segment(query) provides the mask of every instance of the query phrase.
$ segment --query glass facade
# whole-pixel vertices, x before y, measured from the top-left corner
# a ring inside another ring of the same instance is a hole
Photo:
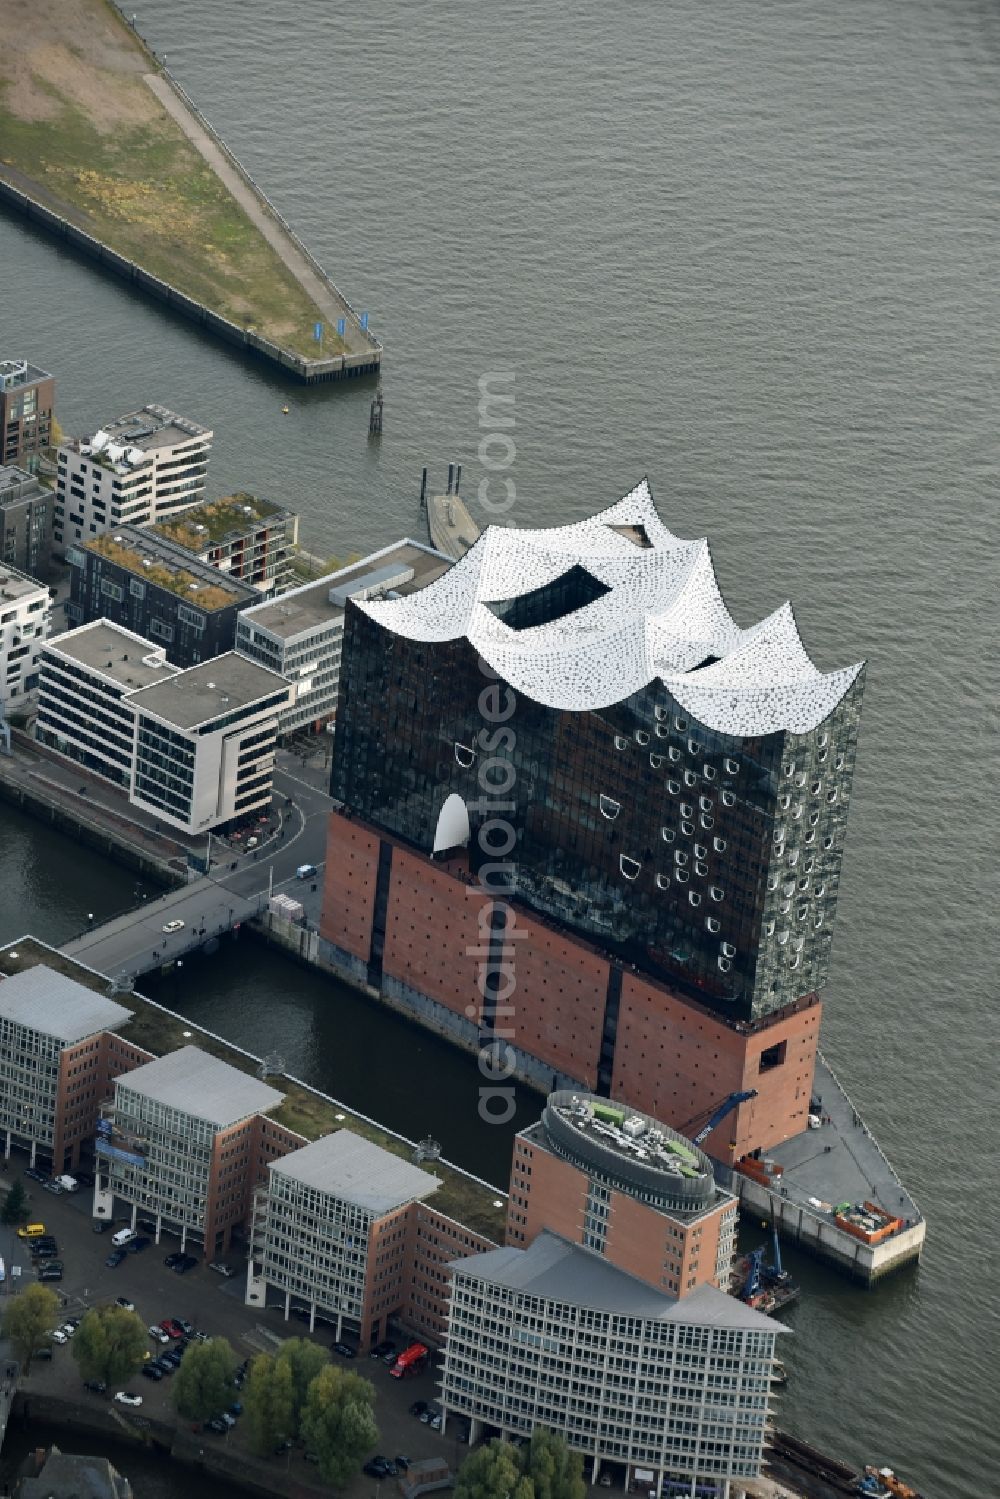
[[[509,867],[518,899],[734,1020],[754,1021],[823,986],[827,975],[863,688],[863,671],[827,720],[810,733],[741,738],[708,729],[681,707],[659,680],[608,708],[578,712],[549,708],[516,694],[485,671],[467,640],[423,643],[392,634],[349,604],[330,793],[354,813],[429,854],[445,798],[456,792],[469,807],[472,869],[496,889]],[[536,622],[530,609],[512,628],[529,628]]]

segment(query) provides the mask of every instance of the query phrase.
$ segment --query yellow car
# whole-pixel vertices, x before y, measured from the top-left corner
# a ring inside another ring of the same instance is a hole
[[[17,1234],[20,1239],[31,1239],[40,1237],[45,1235],[46,1231],[45,1225],[40,1223],[31,1223],[17,1229]]]

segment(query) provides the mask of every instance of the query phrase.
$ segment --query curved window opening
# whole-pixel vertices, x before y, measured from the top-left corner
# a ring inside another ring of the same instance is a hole
[[[735,945],[727,941],[723,941],[721,944],[721,949],[724,956],[731,958],[735,956],[736,950]]]
[[[686,821],[682,821],[681,826],[681,832],[686,836],[692,836],[694,832],[694,827],[692,823]]]
[[[732,758],[727,757],[724,762],[724,767],[727,773],[735,775],[739,772],[740,766],[738,761]]]
[[[677,716],[674,720],[674,725],[678,732],[684,732],[688,726],[688,721],[684,718]]]
[[[681,758],[681,751],[674,746],[671,746],[668,751],[669,759],[673,762],[678,762]]]
[[[660,722],[666,721],[668,714],[667,709],[662,706],[656,706],[654,709],[655,718]]]
[[[454,746],[454,756],[457,763],[463,768],[469,769],[475,763],[476,757],[476,753],[474,749],[455,741]]]
[[[631,881],[636,879],[641,869],[641,864],[637,861],[622,854],[619,858],[620,871],[625,878]]]
[[[707,857],[707,850],[705,846],[695,842],[693,849],[694,856],[698,859],[703,859]]]
[[[680,784],[676,780],[670,779],[667,783],[667,788],[670,793],[675,795],[680,792]]]
[[[621,751],[627,749],[629,743],[628,739],[620,735],[616,735],[614,739],[615,748]]]
[[[681,815],[686,818],[691,818],[693,815],[693,806],[687,802],[681,803],[680,808]]]
[[[679,866],[684,866],[688,864],[689,860],[688,854],[682,850],[676,850],[674,854],[674,862]]]
[[[647,746],[651,740],[648,732],[644,730],[635,730],[635,736],[636,742],[641,746]]]
[[[721,928],[721,924],[717,918],[708,915],[705,920],[706,929],[713,934],[717,934]]]
[[[694,772],[688,769],[684,771],[683,775],[684,783],[689,787],[696,785],[697,777]]]
[[[707,874],[707,865],[703,862],[697,859],[694,865],[695,874],[702,877]]]
[[[686,883],[689,879],[688,873],[682,869],[677,869],[675,872],[675,879],[680,883]]]
[[[618,816],[621,809],[621,804],[611,798],[601,794],[599,797],[599,805],[601,813],[607,820],[614,820]]]
[[[655,726],[655,730],[656,736],[662,739],[668,737],[669,733],[669,727],[661,723]]]
[[[720,887],[712,885],[709,890],[709,894],[712,900],[720,903],[724,897],[724,891]]]
[[[707,796],[703,795],[699,797],[699,807],[704,812],[711,812],[713,809],[713,801]]]
[[[664,763],[665,758],[662,754],[651,753],[649,757],[651,767],[655,769],[661,768]]]
[[[689,904],[693,907],[697,907],[701,902],[701,895],[696,891],[691,891],[688,895]]]
[[[669,888],[670,881],[669,876],[661,873],[656,874],[656,885],[661,891]]]
[[[702,828],[710,831],[714,826],[714,817],[705,812],[700,815],[700,823]]]
[[[716,768],[706,763],[703,767],[703,773],[705,780],[712,781],[716,779],[717,773]]]
[[[836,787],[827,793],[826,800],[830,805],[837,801],[838,793]]]
[[[716,852],[724,852],[726,848],[726,840],[718,836],[713,839],[713,846]]]
[[[724,973],[728,973],[731,969],[732,964],[730,960],[724,956],[720,956],[717,961],[719,970]]]
[[[826,851],[832,849],[834,845],[834,840],[832,836],[829,836],[823,839],[823,847]]]
[[[728,807],[732,807],[735,803],[735,797],[733,793],[723,790],[721,797],[723,804]]]
[[[676,834],[673,830],[666,827],[661,827],[661,836],[664,842],[671,843],[675,841]]]

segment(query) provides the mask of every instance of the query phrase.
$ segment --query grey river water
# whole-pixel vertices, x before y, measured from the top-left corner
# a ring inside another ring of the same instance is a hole
[[[386,343],[384,439],[367,443],[368,389],[288,390],[6,218],[0,221],[0,351],[25,354],[59,375],[59,419],[72,432],[152,398],[215,427],[210,492],[251,487],[297,508],[312,550],[343,555],[414,530],[420,465],[462,461],[472,509],[481,478],[477,381],[491,370],[515,371],[514,524],[550,524],[586,515],[649,473],[664,519],[681,536],[710,535],[721,583],[737,620],[756,619],[791,594],[805,641],[823,667],[868,656],[870,668],[824,1035],[826,1053],[930,1219],[923,1266],[868,1296],[808,1266],[778,1423],[854,1461],[888,1460],[932,1499],[991,1499],[1000,1493],[997,1435],[996,1115],[996,754],[987,719],[996,684],[1000,194],[1000,17],[993,0],[766,0],[471,3],[397,0],[351,9],[314,0],[146,0],[139,25]],[[245,945],[193,973],[175,1002],[258,1051],[275,1033],[299,1070],[410,1133],[434,1126],[453,1156],[501,1180],[507,1145],[475,1129],[473,1066],[311,975]],[[3,929],[63,937],[93,908],[128,903],[132,879],[3,811]]]

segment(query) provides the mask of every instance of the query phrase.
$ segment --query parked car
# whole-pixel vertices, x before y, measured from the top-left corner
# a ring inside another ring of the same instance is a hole
[[[50,1336],[52,1341],[59,1345],[65,1345],[68,1341],[67,1334],[60,1328],[53,1330]]]
[[[148,1329],[149,1336],[161,1344],[169,1344],[169,1336],[163,1328],[157,1325],[150,1325]]]
[[[114,1401],[124,1406],[137,1407],[142,1405],[144,1398],[140,1395],[125,1391],[118,1391],[114,1396]]]
[[[363,1471],[366,1475],[376,1478],[383,1478],[389,1476],[389,1470],[387,1462],[384,1457],[379,1456],[370,1460],[364,1464]]]
[[[95,1220],[92,1226],[92,1231],[96,1234],[103,1234],[109,1225],[105,1222],[100,1220]]]
[[[374,1359],[381,1359],[390,1354],[395,1354],[396,1350],[396,1344],[391,1340],[386,1339],[381,1341],[370,1350],[370,1357]]]
[[[238,1273],[235,1269],[224,1262],[216,1261],[209,1264],[208,1268],[213,1271],[227,1278],[233,1278]]]
[[[105,1261],[105,1265],[110,1268],[116,1268],[126,1257],[126,1251],[119,1249],[114,1249],[107,1257]]]
[[[167,1268],[172,1269],[180,1260],[183,1257],[179,1251],[175,1251],[164,1257],[163,1263]]]
[[[84,1389],[97,1394],[102,1394],[106,1392],[107,1386],[103,1381],[97,1380],[89,1380],[84,1382]]]
[[[427,1409],[427,1402],[421,1400],[417,1400],[412,1403],[409,1408],[409,1413],[413,1416],[418,1417],[422,1416]]]
[[[130,1241],[127,1247],[129,1253],[136,1254],[140,1253],[148,1247],[152,1241],[149,1237],[141,1235]]]
[[[61,1330],[65,1333],[67,1337],[72,1338],[79,1325],[79,1319],[72,1319],[64,1323]]]
[[[285,1438],[276,1444],[274,1451],[275,1455],[282,1455],[291,1450],[293,1443],[290,1438]]]
[[[139,1220],[138,1224],[138,1228],[147,1234],[155,1236],[156,1230],[156,1223],[152,1220]]]
[[[184,1274],[193,1269],[197,1266],[198,1262],[197,1258],[186,1254],[179,1254],[172,1268],[176,1274]]]
[[[185,922],[180,919],[174,919],[163,924],[162,928],[163,934],[171,934],[184,928]]]
[[[127,1297],[121,1296],[115,1299],[115,1305],[129,1312],[135,1312],[135,1304]]]
[[[63,1268],[61,1264],[53,1262],[45,1265],[38,1273],[38,1278],[39,1282],[57,1282],[63,1280]]]
[[[396,1455],[393,1459],[397,1472],[405,1473],[409,1470],[410,1460],[406,1456]]]
[[[299,866],[296,870],[296,879],[300,880],[304,880],[312,878],[316,876],[318,872],[316,866],[311,864],[306,864]]]
[[[58,1247],[55,1243],[49,1244],[42,1243],[32,1249],[32,1259],[37,1263],[47,1260],[51,1260],[58,1257]]]
[[[355,1349],[350,1345],[339,1340],[332,1345],[332,1351],[342,1357],[349,1359],[353,1359],[356,1355]]]
[[[147,1367],[152,1367],[158,1369],[162,1375],[167,1376],[172,1375],[174,1371],[174,1366],[172,1362],[167,1362],[162,1356],[153,1360]]]
[[[204,1422],[204,1429],[217,1434],[225,1434],[228,1430],[226,1423],[219,1418],[214,1417]]]
[[[180,1317],[172,1318],[174,1325],[180,1328],[181,1332],[186,1339],[190,1338],[194,1335],[195,1329],[191,1323]]]
[[[143,1376],[157,1382],[161,1381],[164,1377],[164,1372],[154,1361],[143,1365],[141,1372]]]
[[[219,1418],[225,1425],[227,1429],[230,1429],[237,1424],[237,1418],[228,1411],[221,1413]]]
[[[24,1173],[28,1178],[36,1182],[43,1183],[47,1180],[46,1174],[36,1167],[29,1166]]]
[[[32,1360],[51,1360],[53,1356],[53,1352],[51,1347],[43,1347],[34,1351],[31,1356]]]
[[[159,1326],[169,1339],[181,1338],[184,1334],[183,1329],[177,1322],[169,1318],[162,1320]]]
[[[62,1195],[65,1189],[58,1181],[53,1179],[43,1181],[42,1185],[44,1190],[48,1191],[54,1195]]]

